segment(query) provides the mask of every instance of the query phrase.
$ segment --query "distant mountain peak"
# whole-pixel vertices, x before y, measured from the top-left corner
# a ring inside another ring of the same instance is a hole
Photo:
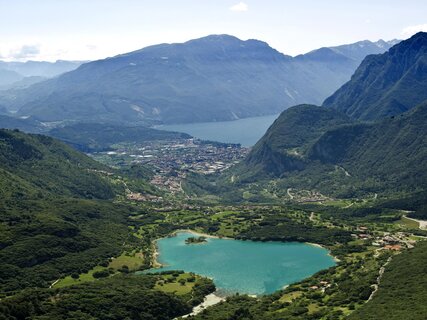
[[[213,34],[206,36],[190,40],[184,43],[199,42],[207,42],[226,41],[232,41],[241,42],[242,40],[235,36],[226,34]]]

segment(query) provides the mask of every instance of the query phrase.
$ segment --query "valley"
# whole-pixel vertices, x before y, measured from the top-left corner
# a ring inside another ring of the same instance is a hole
[[[426,262],[427,258],[427,32],[418,32],[406,40],[364,41],[344,45],[324,47],[293,57],[281,53],[262,41],[217,34],[178,43],[164,43],[90,62],[0,63],[0,112],[0,180],[0,320],[161,320],[182,319],[205,320],[425,320],[427,292]],[[248,6],[243,2],[230,11],[244,13]],[[25,79],[29,76],[46,77],[50,79]]]
[[[61,296],[64,304],[70,299],[82,300],[89,289],[102,301],[102,290],[112,286],[119,288],[147,280],[147,290],[158,299],[171,299],[183,307],[174,306],[171,310],[177,316],[190,313],[192,307],[201,303],[205,295],[221,288],[221,284],[216,285],[215,275],[212,282],[191,273],[177,273],[171,270],[152,275],[134,275],[135,272],[157,266],[157,251],[154,244],[157,239],[168,236],[178,230],[190,230],[211,236],[236,239],[240,241],[306,243],[319,244],[328,249],[337,260],[336,265],[318,272],[303,280],[293,280],[286,288],[256,297],[247,296],[245,290],[238,295],[228,294],[225,300],[195,315],[196,319],[226,319],[237,313],[243,312],[257,319],[280,319],[289,315],[294,319],[344,317],[355,312],[363,312],[365,306],[376,301],[379,273],[384,266],[384,277],[386,277],[389,264],[393,265],[394,258],[419,245],[427,235],[416,223],[406,218],[407,212],[400,209],[398,204],[386,205],[384,197],[355,198],[351,199],[328,198],[319,200],[313,199],[313,195],[297,189],[283,190],[291,196],[268,203],[253,203],[228,204],[217,195],[193,195],[186,199],[187,187],[177,193],[169,188],[157,188],[152,182],[161,164],[165,164],[163,175],[168,178],[173,171],[180,172],[185,162],[175,162],[184,155],[190,156],[194,151],[191,163],[203,156],[204,161],[224,160],[222,153],[233,154],[229,148],[235,148],[237,158],[231,158],[229,164],[241,161],[244,157],[239,146],[201,142],[183,139],[131,145],[117,145],[115,151],[94,152],[93,157],[101,162],[90,162],[92,175],[104,183],[113,186],[115,195],[104,205],[121,213],[121,233],[117,234],[117,228],[106,228],[104,232],[109,239],[106,243],[111,243],[113,232],[116,236],[116,247],[106,250],[97,261],[89,259],[84,270],[78,260],[66,270],[56,272],[45,278],[44,286],[51,289],[40,289],[37,301],[23,302],[25,298],[16,289],[3,291],[8,297],[3,307],[10,315],[15,313],[8,305],[22,306],[23,313],[31,316],[63,313],[67,318],[71,316],[67,307],[49,303],[50,295]],[[214,176],[219,173],[194,171],[190,175],[203,176]],[[4,132],[8,134],[26,139],[23,133]],[[201,283],[197,287],[199,294],[195,300],[195,283]],[[67,236],[63,232],[53,231],[61,237]],[[5,288],[18,288],[9,282]],[[157,167],[149,162],[155,157]],[[134,198],[128,193],[144,196]],[[276,282],[274,286],[280,287],[284,284]],[[12,194],[10,199],[16,199],[17,195]],[[87,215],[94,211],[89,207]],[[95,312],[103,312],[100,306]],[[95,316],[94,311],[85,311]]]

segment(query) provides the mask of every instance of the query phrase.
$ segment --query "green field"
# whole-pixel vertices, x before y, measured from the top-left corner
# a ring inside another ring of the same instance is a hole
[[[138,252],[134,251],[130,253],[127,252],[123,253],[119,256],[117,258],[113,258],[109,265],[109,268],[113,268],[115,270],[121,269],[123,266],[127,266],[130,271],[134,271],[139,269],[140,267],[144,265],[144,257],[142,252]]]
[[[162,275],[160,280],[156,284],[155,289],[168,293],[173,293],[177,295],[184,295],[190,293],[194,286],[196,282],[195,281],[200,278],[193,275],[189,273],[183,273],[175,277],[174,275]]]
[[[88,273],[80,274],[78,279],[75,279],[70,276],[66,276],[65,278],[59,280],[53,287],[56,288],[61,288],[73,285],[80,284],[91,281],[97,280],[93,277],[93,273],[99,271],[105,270],[106,268],[100,266],[96,266],[96,267],[89,271]]]

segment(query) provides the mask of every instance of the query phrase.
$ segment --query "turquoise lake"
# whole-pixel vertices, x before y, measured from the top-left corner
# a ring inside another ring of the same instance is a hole
[[[247,118],[233,121],[199,123],[182,124],[157,126],[156,128],[162,130],[183,132],[191,135],[196,138],[227,143],[239,143],[243,146],[248,147],[253,146],[264,134],[269,127],[279,115],[273,115]]]
[[[326,249],[308,244],[292,242],[258,242],[227,239],[207,238],[208,242],[200,244],[185,244],[185,240],[195,235],[189,232],[180,232],[175,236],[158,240],[157,244],[159,252],[158,261],[165,266],[159,269],[152,269],[148,272],[158,272],[170,270],[183,270],[187,272],[191,272],[212,278],[220,293],[227,294],[239,292],[245,294],[258,295],[271,293],[280,289],[287,285],[301,280],[321,270],[336,265]]]

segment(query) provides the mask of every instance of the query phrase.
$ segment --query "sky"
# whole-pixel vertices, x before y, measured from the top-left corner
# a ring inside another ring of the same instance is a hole
[[[135,50],[154,44],[163,43],[182,42],[212,34],[228,34],[236,36],[243,40],[256,39],[264,41],[274,48],[286,54],[295,55],[307,52],[320,47],[344,44],[367,39],[374,41],[379,40],[406,39],[418,31],[427,31],[427,0],[243,0],[36,0],[0,0],[0,60],[13,61],[39,60],[54,61],[59,59],[66,60],[91,60],[100,59]]]

